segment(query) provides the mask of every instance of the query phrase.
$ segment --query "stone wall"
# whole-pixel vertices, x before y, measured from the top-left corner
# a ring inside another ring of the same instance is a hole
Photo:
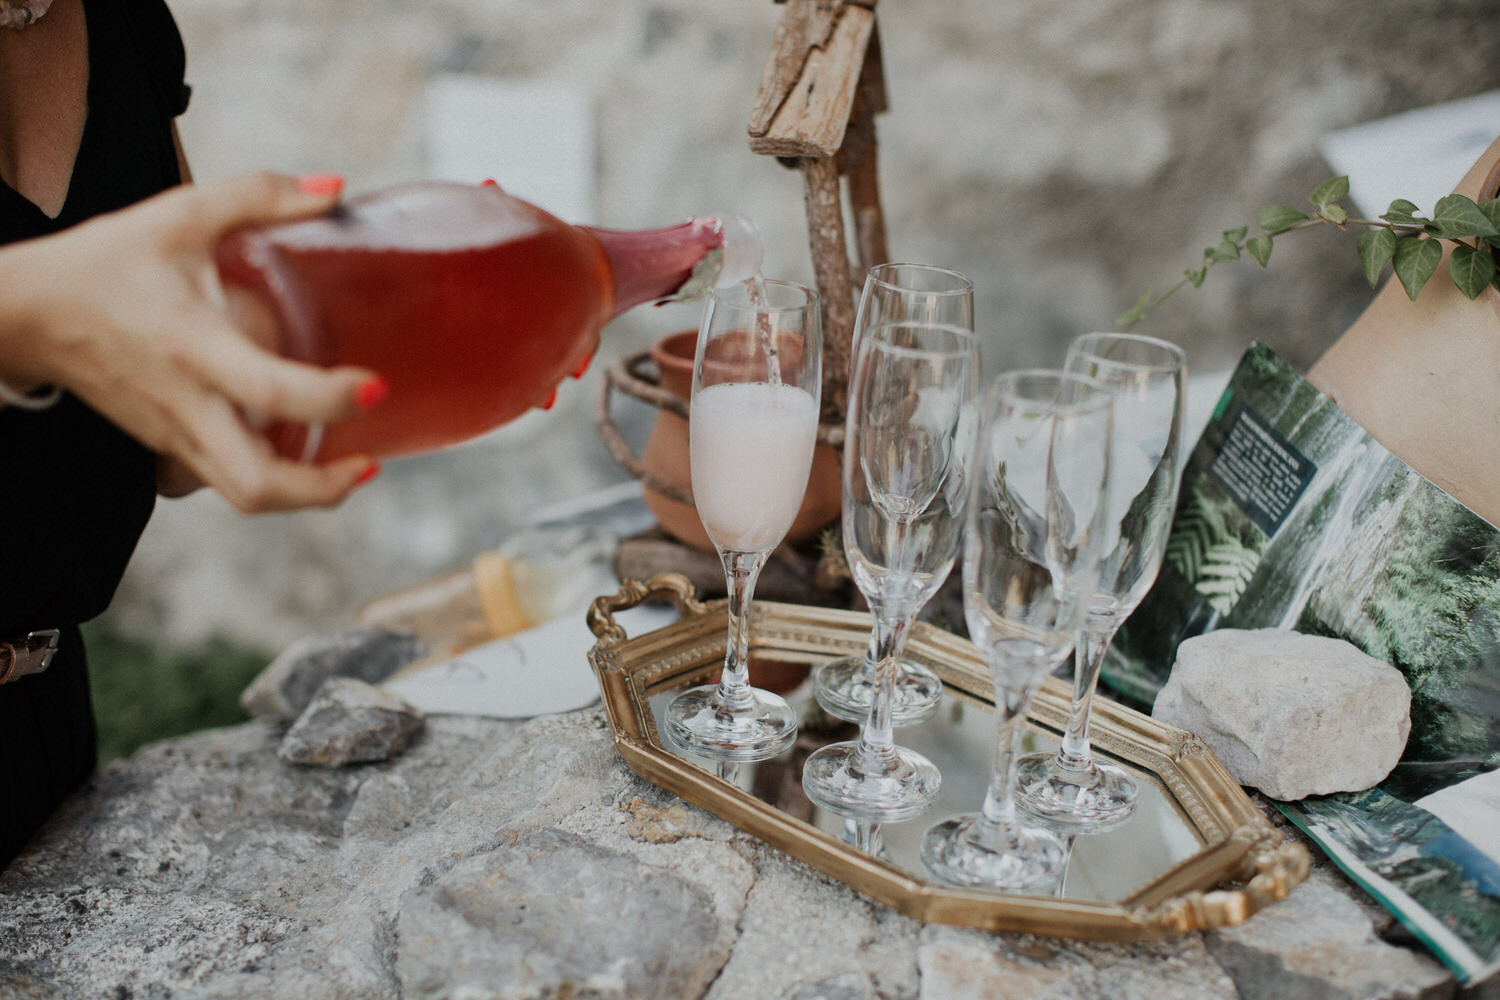
[[[979,323],[992,367],[1055,362],[1068,336],[1104,326],[1145,287],[1167,285],[1227,228],[1250,221],[1261,204],[1300,202],[1329,172],[1314,148],[1320,135],[1345,125],[1500,87],[1500,39],[1495,1],[1285,3],[1280,0],[1082,0],[1069,4],[989,0],[888,0],[880,9],[891,109],[880,121],[883,190],[894,256],[957,266],[976,278]],[[289,0],[173,0],[188,48],[194,101],[180,128],[199,178],[255,167],[343,171],[353,192],[424,175],[422,88],[435,72],[459,72],[584,85],[595,102],[597,223],[643,227],[722,207],[747,213],[764,227],[771,273],[809,279],[798,176],[746,150],[744,127],[779,9],[769,0],[487,0],[296,2]],[[589,427],[599,367],[550,414],[449,454],[398,462],[340,510],[244,521],[213,496],[163,504],[111,614],[122,628],[185,640],[219,631],[274,647],[307,630],[342,624],[366,598],[461,563],[553,500],[623,480]],[[1186,344],[1199,371],[1227,367],[1251,339],[1262,339],[1305,368],[1368,301],[1350,236],[1319,231],[1281,243],[1267,272],[1248,262],[1217,270],[1202,290],[1182,295],[1143,328]],[[696,324],[687,308],[639,311],[611,328],[604,359],[641,348],[660,332]],[[650,415],[622,408],[621,423],[638,444]]]

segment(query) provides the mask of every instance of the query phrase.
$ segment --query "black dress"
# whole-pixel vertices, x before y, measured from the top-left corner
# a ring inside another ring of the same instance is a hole
[[[154,458],[147,450],[67,393],[55,407],[39,412],[0,407],[0,468],[7,470],[0,500],[0,638],[11,639],[42,628],[62,628],[61,645],[49,670],[0,686],[0,869],[7,865],[64,797],[90,774],[96,761],[95,731],[83,648],[77,626],[106,609],[154,505]],[[45,235],[144,198],[181,182],[170,126],[187,105],[184,50],[175,22],[162,0],[83,0],[89,39],[88,112],[64,208],[54,220],[8,186],[0,182],[0,244]]]

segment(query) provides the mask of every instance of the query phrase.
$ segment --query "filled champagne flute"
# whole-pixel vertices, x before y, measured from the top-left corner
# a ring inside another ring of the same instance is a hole
[[[876,265],[867,272],[860,297],[854,328],[855,355],[864,331],[886,322],[899,321],[946,324],[973,331],[973,285],[969,278],[957,271],[933,265],[895,262]],[[868,650],[862,655],[841,657],[815,667],[812,674],[815,697],[827,713],[848,722],[863,722],[868,715],[876,685],[877,644],[873,631]],[[924,666],[903,660],[898,666],[891,711],[892,726],[914,725],[931,717],[939,707],[943,687],[937,675]]]
[[[1057,371],[1032,370],[1010,373],[995,380],[988,392],[968,516],[962,574],[965,615],[972,639],[991,667],[998,721],[994,766],[980,812],[947,819],[929,829],[922,840],[922,861],[937,879],[950,884],[1043,894],[1054,892],[1066,870],[1066,846],[1051,831],[1020,822],[1014,800],[1014,769],[1030,701],[1048,674],[1065,660],[1079,636],[1095,587],[1105,531],[1113,403],[1109,391],[1083,378]]]
[[[819,421],[821,374],[820,304],[815,290],[785,281],[757,280],[714,290],[708,297],[697,345],[690,403],[690,476],[697,512],[723,563],[728,587],[728,642],[720,683],[687,690],[670,703],[664,715],[664,735],[678,749],[718,760],[744,762],[765,760],[789,749],[797,734],[797,712],[778,695],[751,687],[748,680],[750,607],[757,577],[768,556],[782,540],[798,512],[806,488]]]
[[[1058,752],[1028,755],[1019,763],[1019,800],[1022,808],[1055,827],[1077,833],[1100,832],[1122,824],[1132,813],[1139,792],[1133,779],[1119,766],[1091,755],[1088,722],[1103,660],[1115,633],[1142,600],[1156,578],[1164,554],[1177,499],[1187,364],[1183,350],[1168,342],[1133,334],[1091,333],[1076,338],[1070,346],[1064,368],[1105,384],[1114,395],[1116,422],[1106,544],[1098,585],[1075,657],[1074,689],[1067,726]]]
[[[924,812],[936,797],[942,779],[936,767],[922,755],[894,744],[892,713],[898,666],[907,635],[919,612],[948,575],[958,554],[977,417],[975,402],[979,362],[977,342],[971,331],[956,326],[900,321],[869,328],[860,341],[850,389],[844,441],[842,540],[853,579],[870,607],[874,621],[876,688],[858,740],[830,744],[813,753],[804,764],[803,790],[815,805],[840,816],[879,823],[899,822]]]

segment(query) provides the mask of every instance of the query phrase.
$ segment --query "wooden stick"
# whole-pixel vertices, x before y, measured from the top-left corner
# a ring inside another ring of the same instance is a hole
[[[825,420],[841,421],[847,399],[847,383],[853,332],[854,313],[851,279],[837,168],[832,158],[808,157],[803,160],[805,206],[816,282],[823,301],[823,406]]]
[[[859,131],[868,130],[869,138],[863,155],[847,176],[852,215],[854,223],[860,276],[876,265],[890,261],[885,227],[878,186],[878,159],[874,115],[864,115],[851,125],[851,137]]]

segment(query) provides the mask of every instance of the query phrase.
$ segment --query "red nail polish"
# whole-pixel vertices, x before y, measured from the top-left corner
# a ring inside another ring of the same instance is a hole
[[[364,468],[357,477],[355,481],[355,487],[362,486],[375,478],[380,473],[380,465],[376,462],[372,461],[369,465]]]
[[[480,187],[488,187],[499,188],[498,182],[493,179],[486,179],[480,182]]]
[[[555,386],[543,407],[544,410],[550,410],[555,406],[558,396],[558,391]]]
[[[367,410],[374,408],[388,396],[390,388],[389,383],[384,377],[374,376],[363,383],[356,389],[356,402],[360,409]]]
[[[304,192],[311,195],[324,196],[336,194],[342,190],[345,181],[341,175],[332,173],[305,174],[297,178],[297,185]]]
[[[574,370],[571,374],[571,378],[579,379],[585,374],[592,361],[593,353],[586,355],[578,366]]]

